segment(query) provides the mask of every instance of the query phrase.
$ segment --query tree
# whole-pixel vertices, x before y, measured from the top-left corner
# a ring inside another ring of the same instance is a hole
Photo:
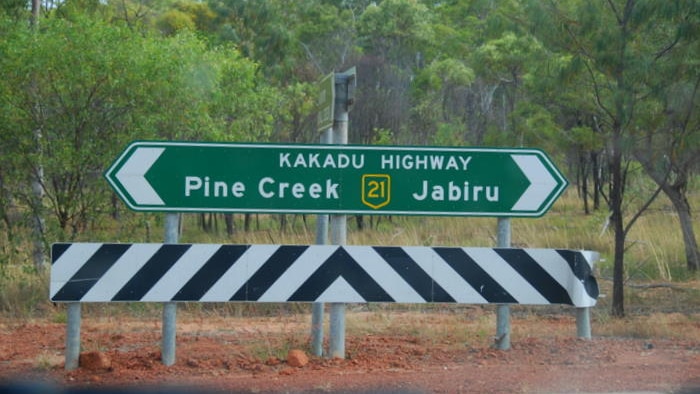
[[[414,0],[386,0],[378,4],[370,4],[360,16],[357,22],[358,41],[362,50],[362,55],[357,64],[358,81],[356,105],[350,115],[355,137],[354,142],[369,144],[375,139],[375,131],[383,129],[391,130],[400,143],[425,143],[424,137],[406,133],[409,130],[407,118],[411,105],[411,84],[418,72],[425,64],[425,53],[433,39],[431,25],[432,15],[426,6]]]
[[[565,52],[573,56],[572,64],[585,75],[589,89],[587,95],[596,106],[602,136],[605,140],[610,178],[609,204],[614,235],[614,254],[612,315],[624,316],[624,256],[626,235],[644,210],[659,191],[653,194],[636,212],[629,214],[625,209],[625,193],[629,164],[632,159],[642,108],[650,108],[647,104],[651,95],[651,82],[664,71],[663,63],[674,56],[670,49],[686,38],[669,32],[679,28],[672,23],[677,11],[688,6],[683,2],[642,2],[634,0],[610,0],[603,2],[586,2],[574,1],[551,3],[531,2],[529,10],[533,30],[552,50]]]
[[[268,110],[276,98],[274,91],[257,82],[257,67],[230,48],[208,49],[207,45],[190,33],[167,38],[141,33],[74,14],[70,19],[48,18],[36,36],[28,33],[25,26],[13,25],[7,35],[10,39],[0,44],[0,68],[10,71],[0,83],[0,144],[4,153],[0,160],[4,181],[16,200],[29,204],[32,197],[21,184],[43,167],[45,181],[41,185],[48,205],[62,234],[55,238],[74,237],[102,214],[110,211],[110,193],[100,175],[128,142],[137,139],[162,139],[251,140],[270,132],[272,123]],[[40,139],[35,142],[33,130],[41,130]],[[34,147],[39,143],[39,153]]]
[[[167,35],[172,35],[179,31],[184,30],[197,31],[211,36],[214,32],[215,28],[214,21],[216,16],[206,3],[187,1],[178,1],[158,16],[156,20],[156,25],[160,31]]]
[[[294,40],[294,32],[292,28],[295,21],[295,3],[277,0],[265,1],[219,0],[209,2],[211,10],[217,15],[216,22],[218,26],[218,43],[225,42],[234,43],[239,49],[243,55],[259,63],[264,74],[278,84],[283,84],[290,79],[290,71],[294,69],[297,60],[300,56],[302,48]]]
[[[511,136],[516,137],[517,145],[523,146],[525,141],[524,130],[520,125],[523,121],[516,116],[522,92],[523,79],[528,71],[534,68],[531,65],[535,59],[540,59],[543,51],[540,43],[528,35],[517,35],[513,32],[505,32],[502,36],[487,41],[476,50],[473,61],[477,65],[476,70],[491,86],[495,86],[501,91],[506,103],[499,124],[501,131],[507,131]]]
[[[641,129],[639,143],[635,149],[635,157],[642,165],[645,171],[661,189],[671,202],[678,215],[685,248],[686,266],[689,271],[696,271],[700,269],[700,251],[693,226],[692,212],[687,193],[691,175],[696,172],[700,163],[700,120],[698,116],[700,97],[700,73],[688,77],[694,77],[695,81],[684,79],[682,75],[680,80],[667,86],[661,90],[661,99],[656,110],[650,109],[642,112],[651,116]]]
[[[297,39],[305,54],[305,58],[309,65],[305,68],[314,70],[317,75],[326,75],[333,71],[342,71],[354,63],[358,55],[357,50],[357,42],[356,21],[358,16],[352,7],[340,7],[321,1],[305,1],[303,2],[295,2],[299,7],[299,25],[295,28]]]

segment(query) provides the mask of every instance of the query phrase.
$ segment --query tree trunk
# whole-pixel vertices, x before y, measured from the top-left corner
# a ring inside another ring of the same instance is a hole
[[[364,230],[364,217],[361,215],[355,215],[356,222],[358,230],[360,231]]]
[[[248,213],[247,212],[244,216],[244,232],[250,232],[251,226],[252,215]]]
[[[43,271],[45,264],[44,241],[43,243],[45,223],[43,208],[43,201],[44,193],[42,185],[44,175],[43,168],[40,163],[37,171],[32,178],[31,183],[33,202],[35,205],[33,213],[32,233],[33,243],[33,250],[32,252],[34,265],[37,271]],[[32,0],[31,5],[31,16],[30,23],[33,29],[36,31],[39,21],[41,1],[37,0]],[[37,128],[35,131],[36,145],[41,158],[41,150],[40,146],[42,137],[41,129]],[[32,84],[36,83],[33,80]]]
[[[589,201],[588,179],[589,167],[586,158],[586,154],[580,154],[579,159],[578,183],[579,190],[579,194],[583,201],[584,208],[584,212],[586,215],[590,214]]]
[[[287,230],[288,221],[287,219],[287,215],[283,214],[281,214],[280,216],[279,214],[280,224],[280,231],[281,233],[285,233]]]
[[[612,151],[610,155],[610,172],[612,181],[609,201],[611,212],[611,221],[614,231],[614,257],[613,280],[613,297],[611,310],[611,314],[616,317],[623,317],[625,313],[624,310],[624,260],[625,240],[626,236],[623,223],[623,204],[624,176],[622,167],[621,136],[618,131],[612,137]]]
[[[600,192],[602,188],[602,178],[600,169],[599,158],[599,154],[593,151],[590,153],[591,159],[592,172],[593,186],[593,209],[596,210],[600,209]]]
[[[687,268],[690,271],[697,271],[700,267],[700,252],[694,231],[690,204],[684,195],[681,187],[673,185],[665,185],[661,188],[669,198],[678,214],[684,242]]]
[[[683,166],[676,166],[675,177],[675,182],[669,184],[668,177],[668,173],[663,173],[656,168],[651,160],[646,159],[652,155],[646,154],[638,154],[637,157],[648,175],[657,184],[672,203],[676,212],[678,215],[683,238],[686,258],[687,269],[690,271],[696,271],[700,269],[700,252],[694,231],[692,219],[692,210],[685,194],[688,185],[689,171]]]
[[[235,231],[235,227],[233,214],[232,214],[226,213],[228,214],[224,214],[224,218],[225,222],[226,230],[227,235],[230,236],[234,235]]]

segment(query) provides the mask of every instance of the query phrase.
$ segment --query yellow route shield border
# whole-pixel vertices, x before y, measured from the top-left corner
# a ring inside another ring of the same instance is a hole
[[[361,197],[362,203],[374,209],[379,209],[389,204],[391,200],[391,177],[387,174],[364,174],[362,177],[362,193]],[[376,199],[384,199],[378,203],[368,201],[369,198]],[[373,185],[369,184],[374,181]],[[376,181],[378,177],[380,180]],[[376,196],[371,194],[377,194]]]

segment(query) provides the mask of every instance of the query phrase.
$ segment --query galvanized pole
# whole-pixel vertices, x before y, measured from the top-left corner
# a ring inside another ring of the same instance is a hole
[[[167,302],[163,304],[162,327],[161,359],[163,364],[167,366],[171,366],[175,363],[176,355],[176,326],[177,304],[174,302]],[[165,215],[165,243],[177,243],[179,236],[179,214],[173,213],[169,213]]]
[[[581,308],[576,308],[576,317],[577,337],[584,339],[591,339],[590,309],[591,308],[585,307]]]
[[[329,356],[332,358],[345,358],[345,303],[331,303],[330,307],[329,338]],[[336,245],[345,245],[347,237],[346,215],[333,215],[331,218],[331,244]]]
[[[353,99],[351,89],[354,89],[354,68],[344,73],[335,74],[335,89],[336,95],[335,100],[333,132],[332,143],[344,145],[348,143],[348,125],[349,117],[348,112]],[[345,358],[345,304],[341,303],[331,303],[330,312],[329,355],[332,358]],[[347,238],[347,219],[346,215],[332,215],[330,219],[331,244],[338,245],[345,245]]]
[[[79,302],[67,303],[67,310],[65,356],[65,361],[64,370],[69,371],[77,369],[79,365],[80,343],[81,305]]]
[[[323,343],[324,333],[323,329],[324,311],[325,304],[321,302],[316,302],[312,304],[312,315],[311,342],[312,353],[317,356],[323,356]],[[316,232],[316,244],[320,245],[324,245],[328,243],[328,239],[329,215],[317,215]],[[320,139],[320,144],[328,144],[332,143],[332,129],[329,128],[322,133]]]
[[[508,305],[503,304],[497,306],[497,329],[495,341],[495,345],[497,349],[504,350],[510,349],[510,334],[511,330],[510,323],[510,310]],[[511,229],[510,218],[499,218],[497,225],[497,246],[500,248],[506,248],[511,246]]]
[[[577,337],[584,339],[592,339],[591,327],[590,314],[591,307],[584,307],[582,308],[576,308],[576,317]],[[590,252],[589,259],[593,265],[598,262],[600,257],[599,253],[595,252]]]

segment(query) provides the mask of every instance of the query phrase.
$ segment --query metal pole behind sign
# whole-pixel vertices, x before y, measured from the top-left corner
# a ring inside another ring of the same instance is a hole
[[[578,338],[585,339],[591,339],[592,335],[591,333],[590,314],[590,308],[585,307],[583,308],[576,308],[576,320],[577,334]]]
[[[313,355],[319,356],[323,356],[323,343],[324,333],[323,329],[324,311],[325,304],[321,302],[316,302],[312,304],[311,346]],[[316,232],[316,244],[320,245],[324,245],[328,243],[328,239],[329,215],[317,215]],[[322,133],[320,139],[320,144],[328,144],[332,143],[332,128],[329,128]]]
[[[329,338],[329,356],[332,358],[345,358],[345,303],[331,303],[330,307]],[[347,237],[346,215],[333,215],[331,218],[331,244],[336,245],[345,245]]]
[[[348,124],[349,118],[348,113],[351,97],[349,97],[349,87],[350,83],[354,83],[354,74],[344,73],[335,75],[335,89],[336,95],[335,99],[334,120],[332,142],[335,144],[346,145],[348,142]],[[330,315],[329,354],[330,358],[345,358],[345,305],[342,303],[331,303]],[[347,215],[332,215],[330,219],[331,244],[338,245],[345,245],[347,237]]]
[[[510,334],[511,330],[510,323],[510,310],[508,305],[497,305],[497,329],[495,343],[496,348],[502,350],[506,350],[510,349]],[[510,218],[499,218],[497,225],[497,247],[503,248],[507,248],[511,246],[511,227]]]
[[[591,307],[583,307],[581,308],[576,308],[576,317],[577,337],[584,339],[592,339],[591,324],[590,315]],[[590,257],[591,262],[592,266],[598,262],[600,257],[599,253],[593,252]]]
[[[168,302],[163,304],[162,325],[162,332],[161,355],[162,363],[167,366],[174,365],[176,358],[176,326],[177,304],[173,302]],[[169,213],[165,215],[165,243],[177,243],[179,236],[179,214],[173,213]]]
[[[66,339],[65,352],[65,362],[64,369],[68,371],[77,369],[79,365],[80,344],[81,304],[78,302],[67,303]]]

